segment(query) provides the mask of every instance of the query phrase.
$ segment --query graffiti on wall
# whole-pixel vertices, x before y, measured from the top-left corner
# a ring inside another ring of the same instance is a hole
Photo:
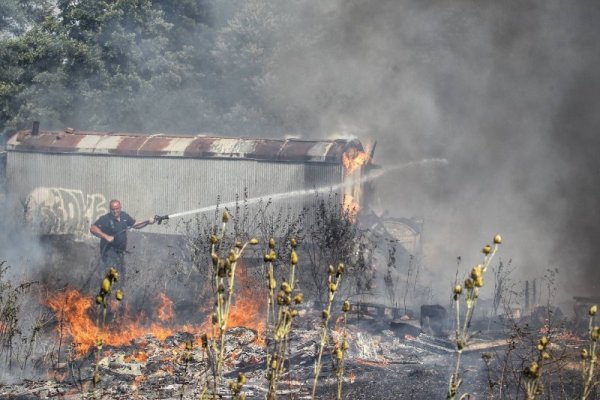
[[[38,187],[29,193],[25,201],[25,218],[42,234],[70,234],[80,241],[89,235],[89,227],[97,218],[108,212],[106,197],[98,193],[88,194],[80,190],[50,187]]]

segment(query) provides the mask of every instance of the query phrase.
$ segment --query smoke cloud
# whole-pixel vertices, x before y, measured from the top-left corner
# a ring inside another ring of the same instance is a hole
[[[595,154],[599,147],[600,105],[595,96],[600,92],[599,5],[597,1],[520,1],[484,2],[472,0],[425,2],[418,0],[349,1],[345,0],[299,1],[232,0],[206,3],[206,23],[200,26],[178,25],[182,43],[206,47],[197,71],[198,81],[179,90],[141,95],[130,104],[132,123],[101,129],[188,133],[211,132],[219,135],[318,138],[353,135],[365,142],[377,143],[374,162],[384,168],[427,158],[444,158],[448,164],[392,171],[375,182],[377,212],[399,217],[424,217],[425,264],[435,289],[447,291],[455,272],[457,255],[462,257],[465,270],[480,260],[479,250],[498,232],[506,239],[499,254],[505,262],[512,258],[518,279],[540,278],[547,269],[559,268],[563,296],[598,294],[600,279],[595,263],[595,238],[599,235],[597,198],[600,185],[600,158]],[[96,129],[84,108],[73,111],[72,120],[60,122],[81,129]],[[92,112],[100,114],[97,102]]]
[[[600,278],[594,261],[595,239],[598,235],[598,198],[600,158],[595,155],[599,143],[600,111],[596,98],[600,84],[598,41],[600,6],[592,1],[503,2],[327,1],[294,3],[271,11],[284,22],[274,27],[259,87],[265,114],[278,116],[279,130],[316,138],[333,134],[354,135],[365,141],[377,142],[375,162],[385,168],[404,162],[430,157],[446,158],[449,165],[387,174],[376,183],[379,210],[398,216],[419,216],[424,217],[425,263],[433,275],[447,278],[439,287],[444,289],[454,274],[456,257],[460,255],[468,267],[479,260],[479,250],[498,232],[506,239],[499,254],[504,261],[512,258],[518,279],[540,278],[546,270],[558,268],[563,296],[598,294]]]

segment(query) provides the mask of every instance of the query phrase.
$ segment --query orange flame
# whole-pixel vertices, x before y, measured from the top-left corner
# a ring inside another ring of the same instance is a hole
[[[369,153],[369,146],[365,146],[365,151],[360,151],[353,147],[351,148],[342,155],[342,164],[343,164],[347,174],[350,175],[354,173],[358,168],[366,164],[370,160]]]
[[[134,317],[122,303],[111,302],[111,310],[115,314],[116,323],[107,320],[103,329],[98,329],[97,322],[103,319],[103,308],[95,305],[93,299],[83,295],[75,289],[70,288],[65,291],[52,294],[46,299],[46,303],[54,312],[59,322],[56,329],[58,335],[62,338],[70,338],[77,354],[81,356],[87,353],[91,347],[95,347],[98,339],[102,339],[105,344],[115,347],[129,345],[133,339],[138,339],[150,334],[161,341],[177,332],[188,332],[194,334],[204,333],[210,330],[210,324],[200,324],[196,326],[175,324],[175,311],[173,303],[169,297],[162,293],[157,296],[159,301],[156,313],[159,323],[148,320],[143,312]],[[259,287],[246,273],[244,268],[239,268],[236,277],[239,289],[236,293],[237,298],[232,305],[228,327],[241,326],[257,330],[259,335],[265,331],[265,321],[262,317],[265,307],[260,300],[264,298],[266,303],[266,296],[260,292]],[[135,356],[140,359],[148,356],[141,352]]]
[[[173,320],[175,316],[174,305],[171,299],[167,297],[164,293],[159,293],[159,300],[160,304],[157,313],[159,320],[165,322]]]
[[[263,317],[266,307],[266,292],[261,292],[260,287],[255,278],[248,275],[246,268],[236,270],[236,278],[239,289],[234,300],[230,314],[228,327],[242,326],[256,329],[260,337],[265,329],[265,320]]]
[[[143,313],[135,318],[129,316],[127,312],[118,317],[119,321],[115,324],[106,323],[105,329],[98,329],[93,316],[94,305],[91,298],[85,297],[75,289],[67,289],[66,291],[53,294],[46,300],[49,306],[61,319],[57,327],[58,334],[72,339],[77,354],[83,355],[93,346],[95,346],[98,339],[102,339],[104,343],[114,346],[121,346],[129,344],[134,339],[139,338],[148,334],[162,340],[174,333],[174,329],[154,323],[145,324],[145,317]],[[98,308],[98,321],[102,319],[102,311]]]

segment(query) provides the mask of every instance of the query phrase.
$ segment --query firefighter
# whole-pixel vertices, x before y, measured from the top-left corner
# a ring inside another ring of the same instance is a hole
[[[116,267],[119,272],[123,281],[125,277],[125,266],[124,257],[127,250],[127,232],[129,228],[140,229],[156,222],[153,218],[138,222],[128,214],[122,210],[120,201],[115,199],[109,202],[110,212],[100,217],[90,228],[90,233],[101,239],[100,245],[101,265],[104,271],[111,267]]]

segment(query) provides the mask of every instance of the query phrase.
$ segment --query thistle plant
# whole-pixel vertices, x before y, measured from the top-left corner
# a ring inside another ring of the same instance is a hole
[[[525,383],[526,400],[534,400],[538,394],[543,393],[543,382],[542,378],[543,362],[550,358],[550,354],[546,351],[549,341],[546,336],[542,336],[539,341],[536,347],[537,355],[536,359],[532,361],[530,365],[523,371],[526,380]]]
[[[342,310],[343,313],[342,318],[342,335],[341,340],[336,346],[336,358],[335,369],[337,381],[337,400],[342,400],[342,386],[344,373],[345,361],[345,356],[346,352],[349,348],[349,343],[347,339],[348,336],[347,331],[347,314],[350,309],[350,304],[347,300],[343,303]]]
[[[597,386],[598,382],[594,383],[593,381],[595,372],[594,368],[598,361],[597,350],[597,344],[600,339],[600,327],[594,324],[595,317],[597,313],[598,307],[597,305],[592,305],[588,311],[589,317],[589,322],[588,333],[590,337],[590,342],[587,349],[583,349],[581,353],[582,363],[582,385],[581,400],[586,400],[590,395],[595,386]]]
[[[470,275],[464,282],[465,301],[467,309],[462,321],[460,313],[460,299],[463,292],[463,286],[456,284],[453,290],[456,314],[456,323],[455,340],[457,351],[456,360],[454,370],[449,380],[447,395],[448,399],[454,400],[462,383],[459,371],[462,352],[468,345],[472,335],[469,331],[475,306],[479,297],[479,293],[484,284],[484,275],[502,240],[501,235],[496,235],[493,240],[494,246],[488,245],[483,247],[482,252],[484,256],[483,262],[472,268]],[[460,399],[466,398],[469,394],[463,394]]]
[[[322,313],[322,319],[320,337],[320,346],[314,368],[314,373],[315,373],[312,390],[312,394],[311,398],[314,400],[316,393],[316,389],[322,365],[322,357],[324,349],[328,343],[329,331],[329,323],[331,315],[331,310],[337,289],[340,285],[342,276],[345,271],[345,267],[343,263],[340,263],[336,269],[332,264],[328,268],[328,303],[326,308]]]
[[[105,325],[108,306],[108,302],[114,283],[118,281],[119,273],[115,267],[110,267],[101,283],[101,287],[98,295],[96,296],[95,301],[99,308],[97,315],[96,324],[100,332],[101,332]],[[115,296],[118,301],[122,300],[124,295],[122,290],[118,289],[115,293]],[[102,314],[102,320],[100,324],[100,314]]]
[[[266,398],[270,400],[277,398],[277,388],[280,376],[284,371],[284,367],[288,345],[288,340],[292,327],[292,323],[299,313],[296,307],[302,303],[304,296],[302,292],[295,292],[295,271],[298,264],[298,256],[296,251],[297,241],[291,238],[290,243],[291,249],[289,264],[290,264],[288,280],[282,282],[279,292],[276,297],[277,307],[277,314],[275,314],[274,295],[274,289],[277,285],[273,271],[273,263],[277,256],[274,250],[275,246],[274,238],[269,240],[269,253],[264,257],[267,264],[267,281],[269,290],[268,295],[268,315],[272,314],[271,319],[273,323],[269,330],[271,334],[270,341],[267,346],[267,375],[269,382],[269,390]],[[271,350],[268,348],[272,346]]]
[[[100,381],[99,366],[99,362],[102,356],[103,347],[104,343],[103,332],[105,325],[109,298],[113,288],[113,284],[118,281],[119,273],[115,267],[110,267],[101,283],[101,287],[98,295],[96,296],[95,301],[99,308],[99,310],[97,314],[96,325],[98,332],[95,345],[96,351],[94,373],[92,379],[92,398],[96,399],[96,390],[97,386]],[[123,300],[124,295],[123,290],[119,289],[115,291],[115,297],[118,302]],[[100,312],[102,315],[102,321],[100,321]]]
[[[220,245],[223,241],[227,225],[230,219],[229,213],[225,211],[222,216],[222,224],[220,230],[210,236],[211,248],[212,274],[214,289],[216,295],[215,310],[211,317],[213,330],[211,340],[207,348],[210,357],[213,361],[213,379],[215,391],[221,377],[224,360],[225,342],[225,336],[227,329],[235,287],[235,275],[237,264],[247,246],[258,244],[258,240],[254,238],[243,243],[238,239],[225,257],[220,255]]]

